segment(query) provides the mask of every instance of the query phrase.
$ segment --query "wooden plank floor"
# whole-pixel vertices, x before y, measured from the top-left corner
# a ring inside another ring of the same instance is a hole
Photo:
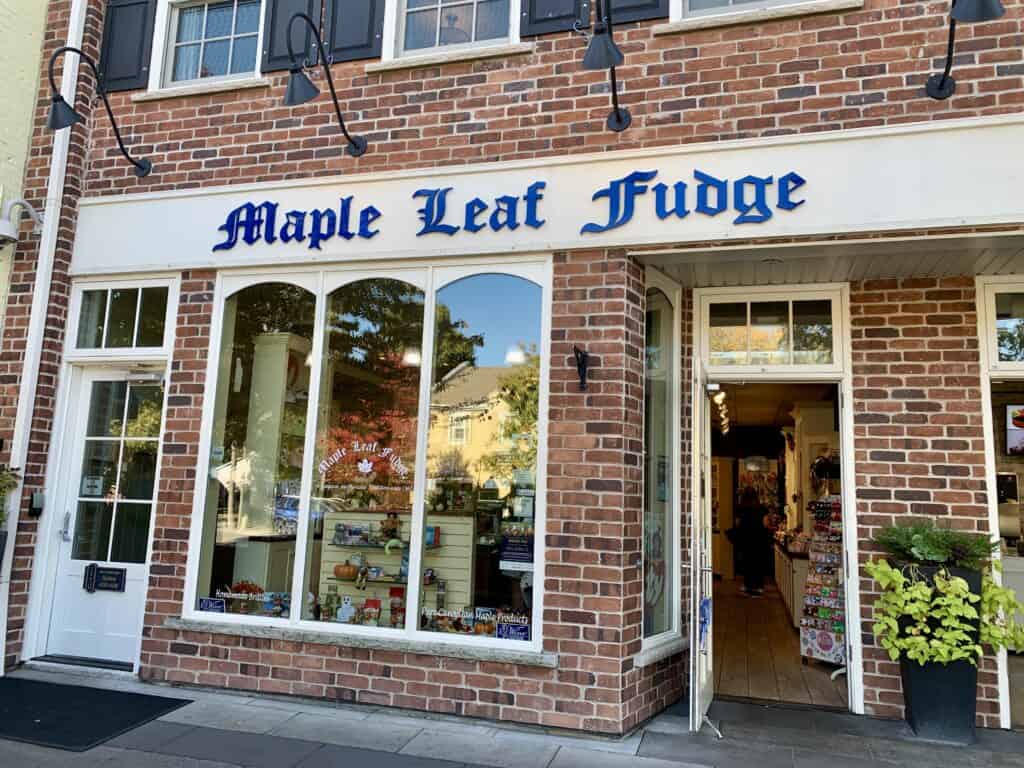
[[[739,592],[739,581],[716,582],[714,596],[713,649],[716,694],[783,702],[847,708],[847,683],[845,677],[840,677],[834,682],[829,679],[834,667],[813,660],[802,665],[799,649],[799,632],[792,625],[780,596],[774,586],[769,586],[761,599],[743,598]]]

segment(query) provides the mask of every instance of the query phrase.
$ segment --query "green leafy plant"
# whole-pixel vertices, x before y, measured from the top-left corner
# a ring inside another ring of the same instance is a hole
[[[929,523],[884,529],[874,541],[886,548],[900,564],[894,567],[887,559],[878,559],[865,564],[865,570],[880,586],[881,594],[874,604],[875,623],[872,631],[893,660],[904,658],[923,664],[933,662],[944,664],[964,660],[976,665],[985,647],[1024,649],[1024,626],[1015,621],[1018,611],[1024,611],[1013,591],[996,583],[992,573],[999,567],[990,560],[998,544],[981,535],[938,528]],[[973,593],[965,579],[952,573],[949,568],[962,568],[982,573],[981,595]]]
[[[894,558],[901,562],[925,565],[946,565],[981,571],[991,559],[993,553],[998,547],[998,540],[990,541],[984,536],[935,526],[933,521],[906,526],[893,526],[883,529],[873,540],[891,553]]]
[[[0,466],[0,527],[6,522],[6,499],[9,494],[17,488],[21,478],[20,474],[16,470],[4,466]]]

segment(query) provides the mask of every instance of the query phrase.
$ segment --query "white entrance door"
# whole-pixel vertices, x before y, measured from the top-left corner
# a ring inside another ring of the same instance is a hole
[[[698,476],[695,480],[697,499],[694,522],[692,592],[693,596],[691,630],[691,699],[690,726],[692,731],[700,731],[714,695],[713,660],[713,627],[712,504],[710,460],[710,407],[707,390],[707,379],[700,362],[695,360],[694,399],[698,417],[694,446],[697,458]]]
[[[57,496],[63,503],[56,579],[46,655],[133,665],[138,654],[146,586],[164,395],[163,383],[131,381],[126,373],[88,372],[77,375],[64,439],[66,460],[61,471],[63,486]]]

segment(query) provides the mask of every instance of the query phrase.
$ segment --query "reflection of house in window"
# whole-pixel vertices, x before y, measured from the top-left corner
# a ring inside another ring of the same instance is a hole
[[[482,471],[479,463],[483,459],[505,454],[511,447],[507,427],[510,416],[508,406],[501,396],[501,380],[511,372],[509,366],[494,366],[476,367],[463,363],[447,375],[432,397],[431,437],[430,441],[432,461],[435,465],[442,457],[446,465],[454,462],[453,452],[457,451],[462,475],[472,479],[479,485],[492,476],[492,470]],[[434,473],[441,471],[441,467],[434,467]]]
[[[461,414],[452,414],[449,418],[449,445],[464,445],[468,441],[470,432],[470,415]]]

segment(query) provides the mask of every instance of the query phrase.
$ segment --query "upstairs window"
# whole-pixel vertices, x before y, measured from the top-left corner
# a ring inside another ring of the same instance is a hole
[[[511,40],[511,0],[404,0],[401,9],[399,42],[403,52],[409,54],[420,54],[435,49],[445,50],[470,47],[479,44],[493,44]]]
[[[212,78],[251,75],[256,72],[259,26],[261,7],[260,0],[225,0],[218,2],[172,6],[171,25],[168,46],[169,71],[167,75],[168,85],[175,85]]]

